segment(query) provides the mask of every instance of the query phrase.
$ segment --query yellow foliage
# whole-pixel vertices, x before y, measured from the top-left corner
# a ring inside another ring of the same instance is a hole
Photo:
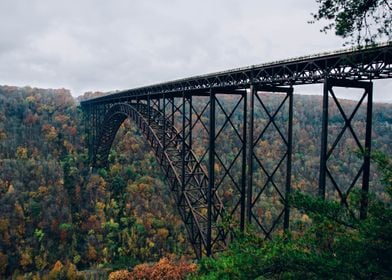
[[[178,242],[181,243],[181,244],[185,242],[186,240],[183,234],[180,234],[178,237]]]
[[[44,195],[48,193],[48,188],[43,186],[40,186],[38,189],[38,191],[40,195]]]
[[[24,212],[23,208],[20,203],[16,202],[14,205],[15,212],[20,218],[24,218]]]
[[[28,157],[28,149],[24,147],[19,146],[18,148],[17,146],[16,153],[16,157],[19,159],[27,159]]]
[[[44,256],[39,255],[34,258],[35,264],[36,268],[41,271],[44,270],[47,265],[46,261]]]
[[[271,222],[272,218],[272,214],[271,211],[267,210],[265,213],[265,218],[267,222]]]
[[[303,214],[301,218],[302,223],[303,222],[307,222],[311,220],[310,219],[308,215],[307,214]]]
[[[44,124],[42,128],[42,130],[44,134],[46,139],[50,141],[55,139],[57,136],[57,131],[55,127],[49,124]]]
[[[29,103],[34,103],[36,99],[35,98],[34,96],[28,96],[27,98],[26,96],[26,101]]]
[[[32,262],[31,249],[28,249],[26,250],[21,253],[20,260],[20,265],[25,268],[26,267],[33,263]]]
[[[49,131],[45,136],[49,141],[50,141],[54,140],[57,136],[57,131],[55,127],[51,127]]]
[[[157,235],[162,239],[166,239],[169,235],[169,231],[165,228],[159,228],[157,231]]]
[[[103,191],[106,187],[106,183],[104,179],[101,176],[97,175],[92,175],[89,180],[88,184],[87,185],[87,189],[90,190],[97,188],[98,189],[103,189]]]
[[[207,208],[202,208],[199,210],[202,215],[207,215],[207,211],[208,213]]]
[[[8,256],[2,252],[0,252],[0,274],[4,274],[8,265]]]
[[[0,192],[5,191],[7,188],[7,182],[4,182],[4,181],[0,179]],[[0,163],[1,165],[1,161]]]
[[[99,210],[103,210],[105,208],[105,204],[101,202],[97,202],[96,205],[96,209]]]
[[[117,163],[118,164],[113,164],[110,168],[110,175],[113,176],[117,175],[121,170],[121,165]]]
[[[146,242],[149,244],[147,244],[149,248],[153,248],[155,245],[155,243],[151,241]]]
[[[214,169],[216,173],[220,173],[221,171],[221,166],[217,163],[214,164]]]
[[[7,193],[10,194],[15,192],[15,190],[12,184],[10,184],[8,188],[8,189]]]
[[[5,218],[0,218],[0,233],[2,233],[8,230],[9,224],[9,220]]]
[[[68,265],[67,274],[67,279],[77,279],[78,277],[77,269],[75,265],[71,263],[71,264]]]
[[[19,224],[16,226],[16,232],[21,236],[23,236],[25,233],[25,228],[23,223]]]
[[[0,131],[0,140],[3,140],[7,138],[7,137],[6,133],[2,131],[1,133]]]

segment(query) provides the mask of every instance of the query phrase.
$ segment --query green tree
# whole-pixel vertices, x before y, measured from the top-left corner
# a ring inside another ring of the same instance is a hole
[[[392,4],[390,0],[315,0],[319,5],[318,11],[314,14],[312,14],[314,20],[310,22],[325,20],[330,22],[321,29],[321,32],[326,32],[330,30],[334,30],[336,35],[350,41],[346,42],[347,43],[362,45],[363,44],[368,45],[376,42],[376,40],[385,37],[390,40],[392,35]]]
[[[392,273],[392,206],[391,202],[392,194],[392,161],[385,155],[376,154],[372,156],[383,174],[382,179],[388,198],[384,200],[371,195],[369,201],[368,218],[364,220],[359,220],[353,216],[337,202],[327,201],[297,192],[291,198],[292,207],[308,214],[312,222],[310,227],[303,232],[296,232],[278,237],[269,242],[265,242],[252,232],[243,234],[238,232],[239,239],[225,252],[216,258],[206,258],[201,261],[196,279],[357,279],[392,279]],[[350,198],[359,203],[361,196],[360,192]]]

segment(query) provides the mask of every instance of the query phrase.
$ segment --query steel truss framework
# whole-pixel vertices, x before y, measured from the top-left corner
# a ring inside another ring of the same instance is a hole
[[[319,195],[324,199],[326,195],[326,183],[328,178],[332,184],[333,189],[337,192],[342,205],[349,207],[347,199],[349,194],[361,176],[362,174],[362,188],[363,194],[360,212],[360,218],[366,218],[367,195],[369,188],[370,164],[371,140],[372,118],[373,86],[372,82],[338,80],[333,78],[329,78],[324,81],[323,100],[323,105],[321,146],[320,165],[319,190]],[[345,192],[336,180],[336,174],[333,174],[328,167],[328,162],[337,146],[341,141],[344,134],[347,130],[350,132],[360,153],[362,164]],[[337,87],[346,87],[362,89],[361,97],[351,114],[348,116],[336,96],[334,89]],[[328,127],[329,123],[328,112],[330,99],[335,103],[344,121],[344,125],[331,145],[328,148]],[[366,107],[365,137],[364,146],[361,142],[351,123],[364,101],[367,98]]]
[[[372,109],[372,83],[360,80],[392,78],[392,50],[391,43],[368,49],[345,51],[238,69],[115,93],[81,102],[85,116],[90,158],[94,167],[107,167],[108,155],[118,128],[126,118],[131,118],[141,130],[153,150],[165,176],[187,230],[190,241],[198,258],[223,250],[233,236],[231,229],[236,226],[242,231],[246,224],[254,224],[266,238],[270,238],[277,228],[289,229],[290,209],[287,198],[291,188],[293,98],[294,86],[299,84],[324,83],[324,88],[319,186],[319,195],[324,198],[329,191],[328,186],[337,192],[342,205],[348,206],[347,195],[358,185],[361,175],[362,201],[359,211],[361,219],[366,217],[367,193],[369,189]],[[346,131],[350,132],[362,155],[360,167],[346,191],[335,180],[336,176],[327,165]],[[351,114],[346,113],[333,90],[337,87],[363,89],[362,97]],[[260,152],[260,142],[268,140],[271,134],[279,138],[281,152],[271,167],[266,164],[266,155]],[[331,137],[328,113],[331,103],[336,105],[344,121],[344,125],[332,143],[328,141]],[[366,131],[363,143],[351,123],[366,98]],[[262,201],[276,196],[282,203],[277,215],[268,220],[259,213],[264,211]],[[277,108],[270,108],[267,100],[262,97],[265,92],[280,94],[281,102]],[[236,144],[235,151],[230,157],[221,149],[220,142],[228,137]],[[231,107],[225,104],[224,96],[234,99]],[[196,98],[202,98],[205,102],[195,106]],[[260,114],[265,116],[266,122],[259,122]],[[230,220],[230,227],[222,226]],[[230,187],[230,192],[225,191]]]

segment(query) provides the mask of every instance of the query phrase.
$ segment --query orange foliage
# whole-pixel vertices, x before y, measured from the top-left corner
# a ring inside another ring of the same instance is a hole
[[[117,271],[110,273],[109,278],[109,280],[125,280],[132,279],[130,274],[131,273],[126,270],[121,270]]]
[[[64,266],[63,265],[61,262],[62,261],[57,261],[54,265],[52,269],[49,273],[49,278],[52,279],[56,279],[57,277],[61,272]]]
[[[93,261],[97,259],[97,252],[95,248],[93,246],[89,245],[88,244],[87,256],[88,260]]]
[[[101,223],[97,217],[96,215],[91,215],[81,226],[82,230],[87,231],[92,230],[97,231],[101,229]]]
[[[144,279],[155,280],[179,280],[184,279],[190,274],[196,271],[196,264],[189,263],[182,259],[178,261],[174,261],[173,259],[165,257],[161,259],[156,263],[151,265],[147,264],[142,264],[135,266],[132,272],[128,272],[124,270],[114,272],[109,275],[109,280],[140,280]]]
[[[70,118],[69,116],[62,114],[57,115],[55,117],[55,121],[61,123],[66,123]]]
[[[75,127],[68,127],[68,132],[71,136],[75,136],[77,132],[77,128]]]

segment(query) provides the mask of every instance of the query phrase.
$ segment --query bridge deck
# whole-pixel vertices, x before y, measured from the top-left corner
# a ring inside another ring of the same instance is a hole
[[[183,92],[193,95],[201,95],[212,88],[218,93],[221,89],[225,94],[229,90],[249,88],[251,84],[292,85],[322,83],[326,77],[343,78],[355,80],[366,80],[392,78],[392,41],[381,44],[369,48],[359,49],[352,48],[328,53],[323,53],[291,59],[256,65],[182,79],[172,81],[138,88],[115,92],[99,97],[86,100],[81,102],[82,106],[94,103],[102,103],[125,100],[149,96],[160,96],[164,94],[172,97],[181,96]]]

